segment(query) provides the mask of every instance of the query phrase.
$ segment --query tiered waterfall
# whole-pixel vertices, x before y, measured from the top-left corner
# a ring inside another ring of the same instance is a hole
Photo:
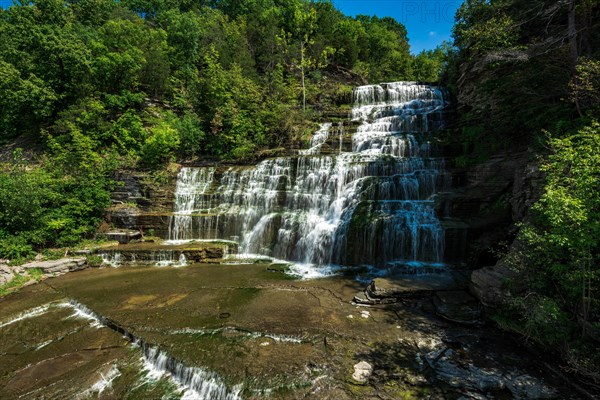
[[[434,132],[442,128],[448,103],[444,91],[438,87],[410,82],[399,82],[358,87],[354,92],[354,105],[351,116],[346,123],[323,124],[313,136],[310,145],[296,156],[267,159],[252,167],[236,167],[182,168],[178,176],[175,211],[169,230],[170,240],[209,239],[225,239],[239,241],[241,253],[269,256],[315,267],[330,265],[371,265],[379,267],[420,263],[430,264],[443,262],[444,234],[434,209],[434,197],[446,184],[443,159],[435,157],[431,143]]]

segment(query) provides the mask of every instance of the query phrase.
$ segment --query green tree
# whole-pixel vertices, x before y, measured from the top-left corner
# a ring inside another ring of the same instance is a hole
[[[0,114],[0,139],[12,138],[21,133],[34,130],[40,126],[45,119],[52,115],[58,96],[44,81],[32,74],[23,79],[20,72],[10,64],[0,60]]]
[[[547,175],[546,183],[541,199],[533,206],[534,221],[523,226],[520,237],[524,247],[520,253],[520,262],[514,264],[520,286],[524,289],[515,293],[511,305],[521,319],[519,323],[523,326],[527,336],[548,347],[561,350],[565,359],[581,372],[599,375],[598,363],[600,332],[600,262],[600,193],[594,189],[600,186],[600,156],[596,151],[600,145],[600,123],[594,122],[577,132],[562,138],[556,137],[549,140],[552,151],[541,168]],[[590,370],[585,366],[596,365]]]
[[[173,158],[177,149],[178,149],[180,142],[179,134],[176,128],[172,126],[169,120],[163,120],[156,126],[151,128],[147,138],[141,148],[140,155],[141,155],[142,163],[150,167],[154,167]]]
[[[414,79],[426,82],[439,82],[448,66],[447,65],[449,54],[452,50],[451,46],[447,43],[445,43],[432,50],[424,50],[414,57],[412,70]]]

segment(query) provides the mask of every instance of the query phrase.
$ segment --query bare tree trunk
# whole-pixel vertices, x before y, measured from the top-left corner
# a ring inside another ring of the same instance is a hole
[[[576,14],[575,10],[576,4],[576,0],[570,0],[568,8],[568,36],[569,40],[570,54],[573,65],[576,65],[578,57],[577,30],[576,27]]]
[[[304,55],[304,42],[302,41],[300,42],[301,48],[301,81],[302,85],[303,101],[303,110],[305,113],[306,107],[306,97],[305,80],[305,76]]]

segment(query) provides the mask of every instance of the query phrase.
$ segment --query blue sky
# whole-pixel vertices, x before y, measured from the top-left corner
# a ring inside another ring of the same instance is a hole
[[[450,40],[452,27],[455,13],[463,0],[333,0],[336,7],[346,15],[354,16],[359,14],[374,15],[381,17],[390,16],[405,25],[407,29],[412,52],[417,53],[425,49],[433,49],[445,40]]]

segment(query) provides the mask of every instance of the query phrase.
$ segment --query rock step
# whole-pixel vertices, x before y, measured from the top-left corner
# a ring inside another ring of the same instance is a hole
[[[437,315],[449,321],[469,325],[477,325],[481,323],[482,313],[482,307],[478,300],[469,294],[463,280],[451,279],[440,279],[435,275],[424,277],[416,277],[412,279],[389,279],[377,278],[372,281],[363,292],[356,293],[352,302],[359,305],[376,305],[397,303],[405,299],[430,297]]]
[[[86,268],[87,266],[86,258],[63,258],[63,259],[44,261],[36,261],[25,264],[21,266],[24,270],[29,269],[38,268],[42,270],[46,274],[58,274],[65,273],[82,269]]]
[[[142,238],[142,234],[139,230],[125,229],[110,231],[102,234],[107,240],[112,241],[117,241],[121,244],[127,244],[133,240],[137,240]]]
[[[433,297],[433,303],[436,309],[436,314],[449,321],[469,325],[477,325],[481,323],[482,311],[482,307],[478,300],[465,291],[438,291]]]

